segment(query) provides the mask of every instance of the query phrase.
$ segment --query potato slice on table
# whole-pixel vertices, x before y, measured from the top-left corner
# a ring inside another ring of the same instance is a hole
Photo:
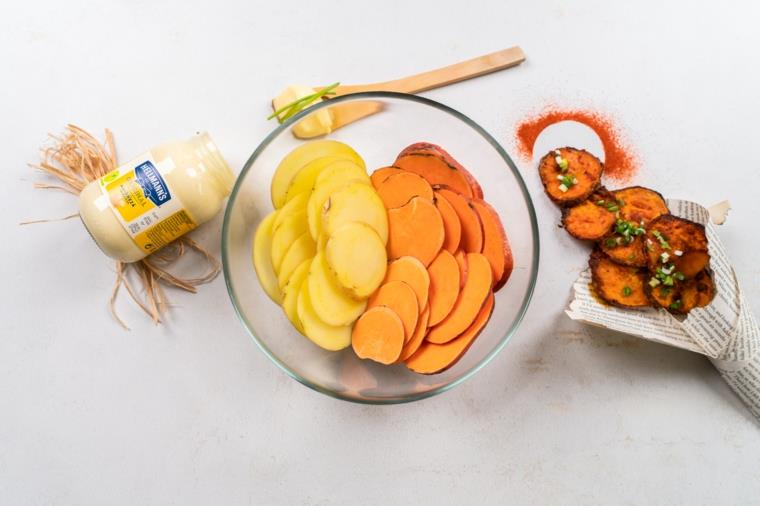
[[[258,227],[254,236],[253,245],[253,261],[255,270],[260,283],[264,291],[275,303],[280,304],[283,296],[278,283],[278,277],[273,268],[271,255],[272,233],[272,225],[276,219],[277,211],[274,211],[262,220]]]
[[[338,326],[330,325],[321,320],[315,311],[313,306],[307,279],[304,283],[299,294],[297,304],[297,314],[303,326],[304,333],[312,342],[325,349],[331,351],[337,351],[348,347],[351,343],[351,334],[352,330],[351,325]]]
[[[599,247],[609,258],[615,262],[625,266],[638,267],[644,267],[648,264],[644,249],[645,241],[644,235],[632,237],[628,243],[620,236],[612,234],[604,238],[597,243]]]
[[[621,265],[613,261],[597,248],[591,254],[589,261],[589,266],[591,270],[592,280],[591,286],[598,297],[608,303],[616,306],[632,308],[645,307],[650,305],[645,289],[645,284],[647,280],[647,272],[643,269]]]
[[[325,258],[324,252],[318,251],[312,262],[306,284],[310,293],[311,304],[318,318],[331,326],[340,326],[351,325],[363,312],[367,305],[366,301],[358,301],[347,294],[339,285],[330,271]]]
[[[327,241],[324,252],[325,258],[332,274],[340,285],[353,297],[360,300],[369,297],[378,287],[385,277],[387,266],[387,257],[385,245],[373,229],[362,223],[355,222],[345,224],[333,232]]]
[[[562,208],[562,225],[571,236],[581,240],[595,241],[603,238],[611,232],[616,221],[615,210],[617,206],[614,195],[602,187],[593,194],[586,200],[574,206]]]
[[[659,192],[640,186],[634,186],[614,191],[614,196],[620,209],[619,215],[621,219],[646,226],[654,219],[670,212],[665,200]]]
[[[647,229],[645,249],[650,272],[657,273],[657,269],[671,271],[669,267],[673,266],[672,272],[666,272],[665,276],[692,278],[708,266],[710,258],[704,226],[694,222],[668,214],[659,217],[652,221]]]
[[[589,152],[570,147],[565,147],[551,151],[542,158],[539,164],[539,174],[546,193],[555,204],[562,206],[571,206],[583,202],[600,186],[602,174],[604,169],[602,162]]]
[[[322,223],[320,229],[323,234],[328,237],[335,233],[335,231],[347,223],[356,222],[365,224],[375,231],[384,245],[388,242],[388,219],[386,209],[374,189],[361,180],[347,185],[341,189],[331,194],[322,209]]]

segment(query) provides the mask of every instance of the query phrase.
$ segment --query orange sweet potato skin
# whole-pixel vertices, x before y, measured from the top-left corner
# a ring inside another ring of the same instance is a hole
[[[473,198],[483,198],[483,191],[476,178],[463,166],[446,151],[441,146],[427,142],[419,142],[406,147],[399,155],[399,157],[414,153],[425,153],[438,155],[450,166],[461,172],[471,189]]]
[[[645,269],[624,266],[614,262],[597,248],[591,254],[589,261],[592,277],[592,287],[596,295],[609,304],[621,307],[632,308],[646,307],[650,305],[649,299],[644,288],[648,278]],[[630,290],[629,294],[626,288]]]
[[[708,243],[703,225],[668,214],[657,218],[650,223],[647,230],[644,248],[649,269],[653,271],[664,264],[671,263],[675,265],[675,271],[680,272],[687,278],[692,278],[708,266],[710,258],[708,250]],[[662,262],[662,253],[668,253],[668,262]],[[657,233],[663,240],[658,239]],[[682,252],[681,256],[675,253]]]
[[[442,184],[452,188],[456,191],[467,197],[473,197],[473,191],[467,176],[463,171],[456,167],[451,165],[436,153],[418,151],[401,156],[395,160],[394,165],[408,171],[419,175],[424,178],[432,185]]]
[[[480,199],[472,199],[471,204],[479,216],[483,231],[483,241],[482,252],[486,257],[491,265],[493,273],[494,291],[496,291],[505,284],[511,273],[512,267],[512,254],[506,233],[496,210],[488,203]]]
[[[552,201],[561,206],[570,206],[578,204],[590,197],[595,190],[599,188],[604,167],[601,161],[589,152],[571,147],[564,147],[547,153],[539,162],[539,174],[546,193]],[[560,182],[556,177],[564,174],[573,176],[577,179],[577,183],[573,185],[564,192],[560,190]],[[569,164],[567,171],[563,173],[556,161],[556,155],[555,151],[559,151],[561,157],[565,158]]]

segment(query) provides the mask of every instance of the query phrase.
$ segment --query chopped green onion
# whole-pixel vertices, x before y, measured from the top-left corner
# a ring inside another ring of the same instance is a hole
[[[314,102],[325,96],[336,94],[333,90],[339,86],[340,82],[336,82],[319,91],[293,101],[278,109],[268,116],[267,121],[277,117],[279,123],[281,123],[293,116]]]
[[[623,289],[623,295],[626,297],[630,296],[632,293],[632,289],[628,286],[624,286]]]
[[[611,212],[615,212],[619,211],[619,207],[617,205],[613,204],[609,205],[607,205],[607,210]]]
[[[673,274],[673,276],[674,278],[679,281],[684,281],[685,277],[683,273],[679,272],[677,272]]]
[[[610,237],[609,237],[605,239],[604,243],[605,247],[610,248],[612,248],[616,246],[617,244],[615,239]]]
[[[682,303],[683,302],[679,299],[670,304],[669,307],[670,309],[677,310],[681,307]]]
[[[605,200],[598,200],[597,202],[596,200],[596,205],[601,206],[605,205]]]
[[[661,283],[660,280],[655,277],[652,277],[649,281],[649,285],[654,288],[655,287],[659,285]]]
[[[674,253],[674,255],[679,256],[679,257],[683,255],[683,251],[679,250],[675,250]]]
[[[562,182],[559,186],[560,191],[564,192],[563,193],[568,191],[568,187],[563,183]]]
[[[669,259],[669,255],[667,252],[663,252],[660,256],[660,259],[662,263],[667,263]]]

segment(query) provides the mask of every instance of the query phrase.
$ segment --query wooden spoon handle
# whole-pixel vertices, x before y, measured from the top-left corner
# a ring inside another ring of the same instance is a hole
[[[525,61],[525,54],[519,46],[513,47],[433,70],[391,81],[364,85],[354,85],[340,86],[335,89],[335,96],[364,91],[391,91],[409,93],[416,93],[441,87],[515,66]]]

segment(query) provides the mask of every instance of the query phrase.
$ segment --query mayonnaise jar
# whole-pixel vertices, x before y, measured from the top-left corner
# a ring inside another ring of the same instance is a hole
[[[203,133],[187,140],[166,143],[154,148],[87,185],[80,194],[79,211],[82,221],[92,237],[106,255],[124,262],[138,261],[210,219],[219,212],[234,183],[234,175],[208,134]]]

